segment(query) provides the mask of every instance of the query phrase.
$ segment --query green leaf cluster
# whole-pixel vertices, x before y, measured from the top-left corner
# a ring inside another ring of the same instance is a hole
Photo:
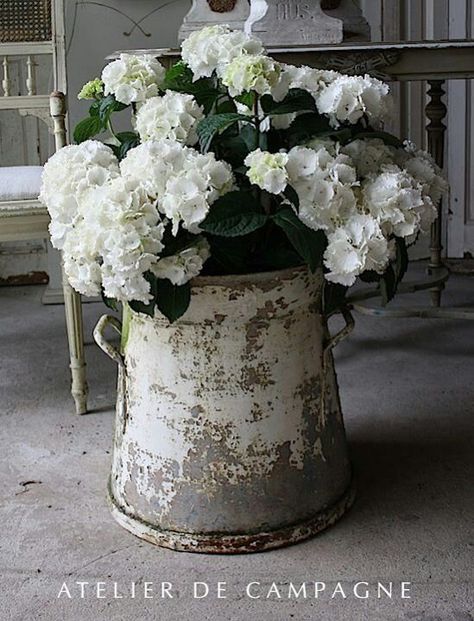
[[[216,105],[220,96],[225,95],[225,92],[217,86],[216,80],[209,78],[202,78],[193,82],[193,75],[191,71],[184,62],[180,61],[174,65],[166,72],[163,90],[170,90],[193,95],[198,104],[202,106],[205,114],[209,114]]]
[[[153,317],[155,313],[155,307],[171,322],[175,321],[183,315],[189,306],[191,295],[191,290],[189,282],[180,286],[172,284],[168,279],[159,279],[149,272],[144,276],[150,284],[150,291],[152,298],[148,304],[137,301],[133,301],[129,302],[130,308],[136,312],[142,313]]]
[[[117,101],[112,94],[94,101],[89,110],[89,116],[84,119],[77,124],[73,133],[74,141],[78,144],[98,135],[107,130],[110,130],[110,125],[111,115],[115,112],[124,110],[127,106]]]

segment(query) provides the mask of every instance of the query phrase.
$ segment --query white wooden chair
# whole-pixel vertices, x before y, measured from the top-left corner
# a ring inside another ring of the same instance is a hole
[[[32,115],[46,123],[55,137],[56,150],[66,145],[66,106],[64,93],[57,90],[50,95],[37,94],[35,80],[35,55],[47,55],[51,57],[55,89],[65,90],[66,84],[64,33],[64,11],[63,0],[29,0],[26,10],[24,2],[12,3],[0,12],[0,58],[2,58],[3,74],[2,84],[3,94],[0,98],[0,110],[16,110],[22,116]],[[49,218],[47,211],[38,201],[42,166],[16,166],[12,167],[0,167],[0,242],[21,241],[49,238],[48,228]],[[77,413],[82,414],[87,411],[87,387],[86,383],[81,298],[67,283],[67,279],[63,278],[63,288],[72,380],[72,395],[74,399]],[[13,93],[10,77],[10,62],[13,57],[16,63],[21,58],[26,64],[26,94]]]

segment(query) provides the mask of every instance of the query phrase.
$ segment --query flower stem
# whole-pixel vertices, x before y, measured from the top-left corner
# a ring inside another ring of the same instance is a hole
[[[117,137],[115,133],[110,119],[108,119],[107,123],[107,127],[113,139],[116,146],[120,146],[120,142]]]
[[[260,145],[260,130],[259,107],[259,102],[258,93],[254,92],[253,112],[254,116],[256,132],[255,149],[258,149]]]
[[[261,204],[266,214],[269,215],[271,214],[272,208],[271,196],[266,192],[261,192]]]

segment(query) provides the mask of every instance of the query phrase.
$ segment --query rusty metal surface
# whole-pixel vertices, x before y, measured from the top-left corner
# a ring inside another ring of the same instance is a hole
[[[48,284],[49,280],[48,274],[43,271],[32,271],[24,274],[12,275],[5,278],[0,277],[0,286],[10,286],[27,285]]]
[[[253,534],[230,534],[212,533],[204,535],[161,530],[155,525],[149,524],[125,513],[122,507],[117,504],[112,494],[110,484],[109,488],[108,499],[112,514],[118,523],[136,536],[151,543],[177,551],[216,554],[236,554],[261,552],[294,544],[314,536],[335,523],[348,511],[354,502],[356,489],[353,480],[343,495],[330,507],[324,509],[306,521],[273,531],[264,531]]]
[[[238,277],[200,277],[193,282],[191,306],[182,319],[171,325],[161,316],[153,318],[127,311],[122,338],[124,365],[119,368],[116,430],[110,491],[122,524],[143,538],[178,549],[240,551],[273,547],[308,537],[338,518],[347,505],[350,471],[332,354],[323,350],[330,339],[321,309],[322,274],[300,269]],[[231,544],[243,536],[241,544]]]

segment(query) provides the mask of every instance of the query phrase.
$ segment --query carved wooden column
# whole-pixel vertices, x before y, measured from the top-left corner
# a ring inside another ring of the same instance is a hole
[[[11,84],[9,72],[9,61],[6,55],[3,60],[3,78],[2,80],[3,96],[7,97],[11,95],[10,90]]]
[[[429,122],[426,127],[428,140],[428,149],[438,166],[443,167],[444,153],[444,138],[446,126],[443,122],[448,110],[442,100],[444,93],[443,87],[444,85],[444,80],[428,80],[429,87],[428,92],[429,100],[425,109],[426,116]],[[442,201],[439,202],[437,219],[433,224],[431,230],[430,259],[429,270],[433,272],[443,266],[441,254],[442,248]],[[432,302],[433,306],[439,307],[441,302],[441,293],[444,288],[444,283],[440,283],[430,289]]]

